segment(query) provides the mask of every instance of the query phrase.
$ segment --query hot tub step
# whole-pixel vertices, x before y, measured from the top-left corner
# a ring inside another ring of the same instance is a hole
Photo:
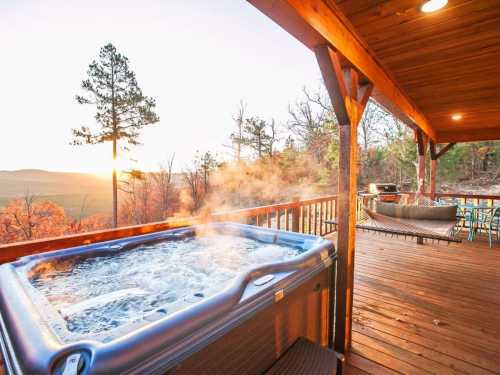
[[[299,338],[294,344],[266,373],[266,375],[308,375],[312,374],[319,375],[332,375],[337,373],[337,357],[334,351],[327,349],[304,338]]]

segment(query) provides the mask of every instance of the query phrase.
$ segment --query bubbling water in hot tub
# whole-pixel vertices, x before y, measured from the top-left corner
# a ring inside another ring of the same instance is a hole
[[[166,240],[149,245],[140,245],[130,250],[104,256],[98,256],[47,267],[41,272],[34,272],[30,279],[31,285],[46,298],[64,320],[69,336],[58,334],[62,340],[68,342],[80,338],[93,338],[102,341],[108,341],[119,335],[115,329],[130,323],[136,323],[144,318],[153,320],[175,312],[214,294],[225,288],[235,277],[246,269],[261,264],[279,262],[295,257],[302,251],[294,247],[260,242],[249,238],[220,234],[212,234],[175,241]]]

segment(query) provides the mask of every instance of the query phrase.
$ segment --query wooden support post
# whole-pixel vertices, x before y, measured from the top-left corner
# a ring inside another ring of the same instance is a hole
[[[435,200],[436,196],[436,187],[437,159],[436,148],[435,143],[431,140],[429,144],[430,156],[431,156],[430,173],[430,196],[432,200]]]
[[[418,162],[417,185],[418,187],[417,192],[421,194],[425,193],[425,157],[427,145],[427,138],[419,128],[416,132],[417,145],[418,157]]]
[[[341,353],[349,351],[351,342],[354,269],[355,233],[357,198],[357,127],[374,86],[370,84],[360,86],[358,72],[352,68],[342,69],[340,55],[327,45],[320,45],[315,50],[316,57],[334,110],[339,123],[339,136],[340,140],[339,159],[339,191],[337,203],[338,207],[337,268],[335,332],[334,342],[335,350]]]

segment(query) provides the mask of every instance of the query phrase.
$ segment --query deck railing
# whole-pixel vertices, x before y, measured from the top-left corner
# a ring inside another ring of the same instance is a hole
[[[336,218],[337,206],[337,195],[330,195],[312,199],[297,200],[289,202],[227,212],[219,213],[215,213],[209,216],[210,220],[223,221],[227,220],[243,222],[250,224],[268,228],[281,229],[301,233],[318,235],[322,236],[333,232],[333,226],[325,221]]]
[[[490,195],[470,194],[448,193],[436,193],[436,199],[457,199],[461,203],[465,204],[472,203],[476,205],[483,204],[489,207],[493,207],[500,206],[500,195]]]
[[[485,205],[489,207],[493,207],[500,206],[500,195],[469,194],[461,193],[435,193],[435,199],[442,199],[457,200],[459,203],[464,204],[470,203],[476,205]],[[411,197],[415,197],[415,192],[402,192],[402,194],[405,194]],[[424,193],[425,196],[429,197],[432,195],[429,193]]]
[[[296,200],[289,202],[224,212],[219,212],[201,217],[179,218],[170,219],[166,221],[77,234],[54,238],[49,238],[3,245],[0,245],[0,264],[12,261],[23,256],[71,247],[112,240],[120,238],[149,233],[212,221],[234,221],[271,228],[280,229],[308,234],[321,235],[327,235],[335,230],[334,226],[325,222],[329,220],[336,219],[338,207],[336,194],[312,199]],[[436,197],[441,198],[459,199],[462,203],[485,203],[491,206],[500,204],[500,195],[478,195],[451,193],[437,193]],[[358,199],[358,212],[361,212],[362,199]]]
[[[325,220],[336,218],[337,200],[336,194],[312,199],[302,200],[295,200],[290,202],[209,214],[201,216],[178,219],[174,218],[165,221],[76,234],[53,238],[49,238],[3,245],[0,245],[0,264],[13,261],[20,257],[43,252],[78,246],[132,236],[172,229],[212,221],[234,221],[272,228],[317,235],[325,235],[333,231],[333,226],[325,223]]]

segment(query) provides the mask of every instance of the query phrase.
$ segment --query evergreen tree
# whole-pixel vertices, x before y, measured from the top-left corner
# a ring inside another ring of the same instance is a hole
[[[257,117],[252,117],[245,120],[243,128],[243,134],[241,139],[242,143],[254,151],[255,151],[259,159],[261,159],[264,153],[268,153],[275,141],[275,136],[268,134],[267,130],[269,126],[265,121]],[[273,122],[273,128],[274,126],[274,120]]]
[[[196,163],[198,167],[200,174],[203,179],[203,187],[204,193],[206,196],[209,192],[210,186],[210,176],[211,172],[217,168],[218,163],[215,157],[209,150],[203,154],[199,155],[198,153]]]
[[[154,99],[143,95],[142,91],[137,82],[135,74],[130,68],[128,58],[118,52],[112,44],[106,44],[100,51],[98,60],[91,63],[87,72],[88,78],[83,81],[81,86],[85,94],[76,96],[78,104],[90,104],[96,107],[95,118],[100,127],[96,131],[85,126],[72,130],[74,138],[72,144],[76,145],[89,144],[96,144],[106,142],[112,142],[112,152],[113,162],[117,157],[117,149],[120,142],[124,151],[128,151],[128,146],[138,145],[139,132],[144,126],[158,122],[159,118],[154,111],[156,105]],[[112,176],[113,190],[113,227],[117,227],[117,175],[116,168],[113,168]]]

